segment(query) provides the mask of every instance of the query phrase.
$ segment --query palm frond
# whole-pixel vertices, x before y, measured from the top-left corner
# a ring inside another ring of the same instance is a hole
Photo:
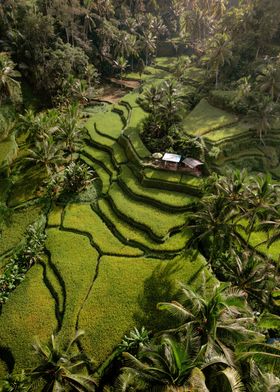
[[[157,304],[157,308],[160,310],[165,310],[167,311],[177,318],[183,321],[184,321],[195,318],[193,317],[195,316],[182,305],[179,302],[175,301],[170,302],[172,303],[168,303],[162,302]]]
[[[200,369],[196,367],[192,371],[189,380],[189,385],[192,392],[209,392],[209,390],[206,385],[205,381],[205,377],[203,373]]]
[[[220,372],[224,377],[226,379],[231,392],[245,392],[245,387],[243,383],[240,375],[237,370],[231,367],[227,367],[227,368]]]

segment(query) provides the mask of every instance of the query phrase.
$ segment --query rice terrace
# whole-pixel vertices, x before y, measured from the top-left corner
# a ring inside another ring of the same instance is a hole
[[[277,0],[95,0],[3,0],[0,5],[0,372],[0,391],[51,392],[74,391],[247,392],[280,392],[280,86],[280,8]]]

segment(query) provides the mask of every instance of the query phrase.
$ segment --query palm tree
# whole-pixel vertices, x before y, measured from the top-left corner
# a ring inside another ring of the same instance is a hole
[[[18,129],[20,133],[28,135],[27,140],[32,143],[38,141],[42,141],[51,137],[58,129],[58,120],[59,114],[56,109],[51,109],[37,114],[31,109],[27,109],[24,115],[19,115],[18,125]]]
[[[226,251],[232,249],[233,245],[241,245],[240,235],[238,234],[238,230],[243,228],[240,222],[243,215],[238,207],[234,203],[230,201],[223,195],[213,195],[213,196],[202,198],[197,204],[196,212],[192,213],[189,218],[189,222],[186,226],[192,230],[193,234],[188,242],[188,246],[192,246],[196,244],[203,243],[209,248],[209,261],[210,265],[214,258]]]
[[[218,277],[220,277],[224,280],[231,282],[235,286],[244,291],[248,295],[249,299],[253,300],[258,308],[265,306],[268,302],[270,294],[270,290],[275,287],[276,275],[276,270],[273,264],[251,252],[240,251],[242,252],[233,251],[231,256],[227,254],[220,258],[216,270],[214,265],[214,269]]]
[[[156,36],[154,35],[149,31],[145,31],[144,30],[143,35],[141,38],[141,47],[143,48],[145,55],[145,63],[147,67],[149,61],[149,57],[155,53],[156,49]]]
[[[3,98],[10,98],[14,102],[19,102],[21,94],[21,89],[20,84],[15,78],[22,76],[19,72],[15,70],[15,65],[6,52],[0,52],[0,104]]]
[[[272,180],[270,175],[263,176],[259,176],[256,178],[252,179],[252,184],[247,189],[248,209],[244,217],[250,220],[246,230],[248,234],[247,242],[248,244],[252,233],[256,227],[260,227],[258,223],[265,220],[268,217],[275,215],[278,207],[279,207],[279,194],[276,186],[272,184]]]
[[[83,357],[80,353],[73,354],[73,347],[84,332],[80,330],[76,334],[73,340],[72,339],[64,351],[57,343],[57,338],[53,335],[52,335],[50,344],[44,346],[39,342],[33,345],[36,353],[41,358],[41,364],[31,371],[29,375],[32,381],[39,380],[45,381],[45,385],[43,391],[54,392],[69,390],[80,392],[86,391],[91,392],[95,390],[96,384],[95,380],[81,371],[85,368],[86,363]]]
[[[209,42],[207,50],[207,55],[209,59],[208,62],[210,69],[215,72],[215,87],[218,88],[220,70],[224,65],[225,63],[229,63],[231,60],[233,55],[232,52],[232,44],[227,34],[223,33],[224,34],[216,34]]]
[[[58,144],[55,144],[53,140],[49,139],[46,139],[41,142],[36,142],[34,149],[29,149],[30,156],[25,159],[32,161],[42,166],[46,169],[48,176],[51,176],[53,167],[56,171],[58,165],[64,162],[63,155],[62,146]]]
[[[233,369],[229,366],[225,357],[217,355],[213,350],[207,352],[207,346],[200,346],[200,339],[198,335],[194,334],[191,328],[188,328],[184,337],[180,339],[165,335],[161,337],[159,342],[155,341],[148,345],[143,346],[136,357],[128,353],[123,354],[126,360],[127,364],[117,382],[117,390],[122,391],[134,390],[145,391],[183,392],[192,391],[209,392],[203,371],[215,369],[213,376],[216,382],[222,381],[222,376],[228,378],[231,368],[231,376]],[[237,385],[236,390],[242,392],[242,384],[239,376],[236,371],[234,378]],[[230,392],[234,389],[228,389]]]
[[[126,70],[128,66],[128,62],[125,58],[121,56],[120,58],[119,56],[117,60],[114,60],[115,67],[119,69],[120,71],[120,75],[121,81],[123,84],[123,78],[125,71]]]
[[[249,115],[252,119],[257,125],[256,130],[261,142],[264,144],[263,138],[268,132],[272,127],[275,119],[278,112],[278,108],[276,104],[272,101],[270,97],[265,96],[257,101],[255,107],[249,111]]]
[[[173,329],[173,333],[183,333],[190,326],[200,333],[202,344],[213,346],[216,352],[224,355],[227,359],[228,363],[234,366],[233,351],[232,351],[237,343],[245,340],[248,341],[255,339],[263,340],[264,336],[250,329],[254,322],[254,316],[246,301],[246,294],[241,290],[232,287],[228,284],[223,284],[215,285],[210,289],[203,285],[196,292],[189,286],[181,284],[181,296],[179,301],[173,301],[169,303],[158,303],[158,309],[168,311],[175,319],[180,320],[180,324],[177,328]]]
[[[73,153],[78,150],[81,146],[83,142],[84,132],[84,128],[81,127],[81,116],[79,110],[79,106],[75,103],[68,106],[59,120],[59,127],[57,135],[58,140],[60,140],[65,144],[66,150],[70,153],[71,161],[73,160]]]
[[[272,101],[276,98],[278,100],[280,92],[280,73],[279,64],[275,63],[277,64],[268,64],[261,72],[257,77],[257,81],[259,85],[260,91],[265,93],[269,93]]]

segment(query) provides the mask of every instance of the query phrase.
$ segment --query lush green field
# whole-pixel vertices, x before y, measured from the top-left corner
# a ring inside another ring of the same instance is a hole
[[[221,128],[230,125],[234,123],[238,120],[236,116],[225,111],[214,107],[208,103],[206,99],[202,99],[198,105],[194,108],[192,112],[185,117],[183,121],[183,128],[185,133],[192,135],[200,136],[205,134],[213,130]]]
[[[100,199],[98,203],[101,212],[107,221],[112,227],[114,231],[115,230],[124,238],[128,241],[132,241],[143,246],[151,251],[162,252],[170,252],[174,253],[183,250],[189,237],[187,232],[182,231],[169,237],[161,244],[154,242],[146,232],[141,230],[130,224],[126,221],[119,218],[114,211],[108,202],[104,199]]]
[[[114,183],[111,187],[109,194],[115,209],[123,216],[127,218],[130,222],[134,222],[138,227],[142,227],[160,240],[163,240],[170,232],[183,226],[186,220],[186,214],[182,213],[175,213],[167,212],[156,207],[151,206],[143,202],[136,202],[125,194],[118,185]]]
[[[123,166],[119,177],[122,183],[132,194],[137,196],[145,201],[147,198],[147,203],[151,198],[151,200],[160,204],[175,208],[185,207],[194,202],[194,198],[190,197],[185,194],[177,192],[165,190],[161,190],[154,188],[146,188],[140,185],[136,178],[128,166]]]
[[[106,225],[100,218],[97,213],[92,210],[90,205],[69,205],[66,209],[62,227],[78,232],[76,233],[84,233],[89,235],[94,245],[102,254],[130,256],[140,256],[143,252],[136,248],[128,246],[122,243],[117,239]]]
[[[140,327],[145,324],[148,329],[156,330],[161,328],[164,318],[156,308],[157,301],[171,299],[176,290],[176,280],[188,281],[200,269],[206,264],[201,255],[191,262],[189,258],[180,258],[169,262],[163,262],[153,259],[134,259],[110,257],[101,257],[99,268],[98,277],[82,310],[80,317],[79,327],[89,331],[82,342],[83,348],[99,365],[110,354],[125,334],[136,325]]]
[[[53,332],[57,327],[57,321],[55,317],[55,301],[43,280],[43,268],[39,265],[35,265],[28,273],[25,279],[19,287],[12,294],[8,302],[4,305],[0,319],[1,341],[1,347],[0,352],[7,348],[9,349],[15,362],[15,370],[19,371],[23,368],[27,368],[35,365],[37,360],[31,345],[35,342],[36,337],[46,343]],[[13,370],[13,363],[11,363],[9,370]],[[0,379],[5,375],[0,373]]]
[[[65,295],[65,306],[62,324],[59,334],[62,342],[67,342],[75,333],[77,317],[93,281],[96,271],[98,257],[98,253],[91,245],[89,239],[85,236],[74,233],[62,231],[55,229],[48,229],[47,232],[48,237],[46,245],[51,255],[51,259],[57,270],[62,278],[66,292]]]

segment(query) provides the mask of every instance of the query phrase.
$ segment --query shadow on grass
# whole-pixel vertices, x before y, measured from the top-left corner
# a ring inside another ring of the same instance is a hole
[[[150,277],[145,280],[143,291],[138,297],[139,311],[134,314],[134,319],[138,327],[144,326],[149,330],[155,333],[159,331],[175,327],[177,323],[174,318],[170,316],[169,312],[164,312],[157,309],[157,304],[160,302],[170,302],[175,299],[178,299],[180,289],[178,283],[180,281],[188,285],[195,286],[199,283],[199,279],[200,275],[205,268],[205,265],[203,265],[193,272],[187,279],[183,277],[185,269],[184,263],[187,258],[190,262],[195,262],[197,257],[197,252],[189,251],[183,256],[181,260],[176,259],[168,262],[162,262],[153,272]]]
[[[140,311],[134,314],[134,318],[138,326],[144,326],[149,330],[156,332],[170,326],[170,319],[166,313],[158,310],[156,307],[158,303],[164,301],[164,302],[173,300],[178,290],[175,277],[182,269],[182,263],[178,263],[178,261],[169,261],[168,263],[162,262],[153,272],[150,277],[145,280],[143,292],[138,298],[139,307]]]

